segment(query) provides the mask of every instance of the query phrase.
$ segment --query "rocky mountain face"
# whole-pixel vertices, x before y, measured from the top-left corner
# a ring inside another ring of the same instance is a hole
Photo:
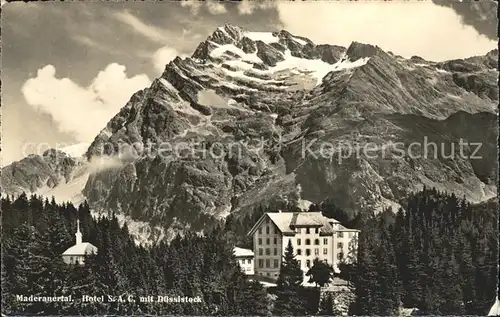
[[[44,188],[53,188],[65,183],[69,182],[72,178],[75,170],[85,162],[72,157],[61,151],[51,149],[46,151],[41,155],[31,155],[19,161],[2,168],[2,192],[10,194],[20,194],[23,192],[36,192]]]
[[[497,157],[498,50],[483,56],[437,63],[416,56],[406,59],[371,45],[353,42],[348,48],[332,45],[316,45],[309,40],[283,31],[274,33],[250,32],[229,24],[219,28],[198,47],[190,58],[172,60],[150,87],[135,93],[130,100],[96,137],[85,154],[88,162],[100,157],[112,157],[118,164],[90,172],[82,193],[96,211],[116,211],[138,220],[160,224],[173,232],[189,228],[200,230],[230,213],[244,215],[260,205],[276,207],[286,202],[312,201],[318,203],[328,198],[338,201],[338,206],[356,212],[379,210],[388,206],[397,206],[411,192],[426,186],[433,186],[465,197],[474,202],[484,201],[496,195]],[[47,183],[46,179],[55,169],[64,171],[65,165],[55,168],[40,157],[31,157],[2,169],[3,191],[35,190]]]

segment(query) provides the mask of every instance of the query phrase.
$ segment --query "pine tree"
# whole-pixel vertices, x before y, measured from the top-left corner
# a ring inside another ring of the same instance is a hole
[[[285,251],[277,283],[276,293],[277,297],[274,307],[273,314],[278,315],[305,315],[305,304],[300,295],[301,290],[302,292],[303,273],[298,262],[295,258],[291,241],[289,241]]]
[[[115,255],[116,249],[113,241],[116,241],[116,237],[112,235],[112,232],[109,227],[104,232],[104,237],[102,249],[99,249],[96,258],[97,263],[99,263],[97,274],[104,287],[104,294],[121,295],[126,295],[126,290],[125,286],[127,282],[122,273],[120,266],[117,261],[118,258]],[[113,302],[108,305],[110,306],[108,312],[118,314],[120,313],[121,303],[117,302]]]
[[[232,241],[239,236],[232,231],[246,231],[244,221],[236,219],[231,224],[209,230],[204,236],[188,233],[171,241],[149,248],[134,245],[127,227],[120,228],[116,219],[93,219],[84,203],[76,209],[70,204],[59,205],[36,196],[28,198],[25,194],[15,198],[1,198],[3,221],[2,276],[2,312],[12,315],[40,314],[118,314],[265,315],[268,309],[266,291],[258,282],[250,282],[240,270],[232,254]],[[340,268],[355,289],[357,314],[393,314],[398,306],[399,284],[403,286],[405,293],[402,300],[406,307],[416,307],[429,313],[482,315],[486,313],[496,292],[498,240],[498,215],[496,202],[490,205],[472,205],[451,195],[430,188],[409,197],[405,211],[398,212],[395,221],[387,211],[380,217],[366,217],[359,238],[359,249],[355,263]],[[283,262],[276,290],[275,314],[289,315],[314,313],[315,307],[305,299],[316,293],[307,291],[301,286],[303,276],[289,242]],[[170,304],[166,305],[82,303],[79,299],[82,294],[104,295],[109,293],[116,295],[127,294],[165,294],[185,296],[202,296],[204,302],[196,305]],[[73,236],[77,211],[82,222],[82,230],[86,238],[100,249],[97,256],[88,255],[84,265],[65,265],[61,259],[61,252],[74,243]],[[71,303],[23,303],[15,301],[14,294],[25,295],[71,295],[76,301]],[[321,312],[326,310],[327,296],[321,303]]]
[[[44,214],[45,213],[48,219],[48,226],[47,230],[44,234],[48,240],[54,257],[59,258],[68,246],[72,244],[74,238],[70,235],[65,221],[63,217],[59,212],[56,207],[50,205],[46,205]]]
[[[17,260],[17,266],[13,273],[16,274],[17,282],[21,282],[16,285],[21,287],[18,294],[40,296],[50,295],[51,290],[46,290],[47,286],[51,280],[50,259],[48,255],[49,250],[47,241],[41,239],[41,236],[34,226],[26,224],[18,230],[20,246],[20,253],[15,252],[20,256]],[[34,314],[38,313],[47,314],[45,307],[45,303],[41,302],[23,302],[20,306],[21,311],[28,314]]]
[[[357,261],[355,277],[353,285],[356,298],[354,304],[350,307],[354,310],[350,312],[350,314],[363,315],[369,315],[375,313],[373,309],[376,305],[378,299],[377,296],[378,280],[379,282],[377,271],[377,261],[374,251],[377,243],[374,232],[375,228],[373,219],[370,219],[360,232],[359,239],[358,259]]]
[[[99,269],[100,264],[97,260],[97,256],[91,254],[85,257],[85,265],[81,265],[75,264],[66,266],[67,278],[67,282],[62,292],[66,295],[71,295],[74,301],[66,304],[61,312],[69,315],[83,314],[81,315],[102,314],[107,313],[106,304],[94,302],[82,302],[82,295],[92,295],[99,296],[106,295],[105,287],[97,274]]]
[[[333,275],[334,271],[332,266],[327,263],[316,258],[313,262],[313,265],[306,274],[306,276],[310,276],[309,283],[315,283],[317,287],[322,287],[329,283],[333,280]]]
[[[474,302],[476,302],[475,285],[476,284],[474,270],[471,247],[469,241],[463,241],[461,248],[462,251],[460,265],[460,274],[462,278],[462,286],[464,306],[465,313],[470,315],[474,315]]]
[[[395,254],[388,226],[385,225],[383,219],[381,219],[382,223],[379,226],[380,243],[375,251],[377,264],[376,268],[378,281],[378,285],[376,289],[377,297],[376,295],[377,300],[372,310],[377,314],[387,316],[398,314],[401,300],[401,291]]]
[[[303,282],[303,273],[300,267],[299,263],[295,258],[292,244],[290,240],[289,240],[286,248],[279,275],[277,282],[277,287],[282,289],[286,288],[295,289],[299,288]]]
[[[1,300],[2,314],[7,315],[12,315],[15,305],[15,301],[14,296],[16,295],[12,292],[13,286],[14,288],[13,281],[12,271],[7,269],[5,261],[6,261],[5,252],[6,249],[10,249],[8,244],[10,241],[4,239],[3,242],[2,254],[1,269],[2,292],[1,296]]]
[[[30,295],[30,286],[28,282],[28,276],[30,269],[28,265],[30,238],[32,235],[33,228],[25,222],[13,231],[12,236],[6,239],[3,252],[4,252],[2,263],[5,267],[5,274],[7,278],[1,282],[7,284],[11,297],[7,298],[7,302],[11,304],[10,307],[15,314],[20,314],[27,311],[25,305],[22,303],[15,301],[14,296],[16,295]]]
[[[264,316],[268,314],[268,309],[269,301],[267,297],[267,292],[264,288],[260,283],[255,281],[245,283],[245,288],[243,288],[241,296],[244,300],[244,304],[242,306],[242,314],[248,316],[248,315],[255,316]]]
[[[445,256],[449,259],[445,259],[443,266],[443,280],[442,284],[443,288],[441,294],[440,294],[443,300],[442,304],[440,308],[440,313],[448,315],[462,315],[464,311],[463,295],[462,290],[462,285],[460,284],[459,271],[458,264],[453,254]]]

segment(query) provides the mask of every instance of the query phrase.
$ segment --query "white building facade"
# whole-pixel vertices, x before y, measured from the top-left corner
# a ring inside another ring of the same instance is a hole
[[[83,265],[85,260],[85,255],[92,254],[97,254],[97,247],[87,242],[83,242],[82,235],[80,231],[79,224],[79,220],[77,220],[77,231],[75,234],[76,240],[76,244],[67,249],[62,255],[63,260],[66,264],[70,264]]]
[[[331,265],[338,271],[338,263],[343,260],[348,261],[349,252],[356,252],[357,246],[357,237],[360,230],[344,228],[337,220],[325,217],[319,212],[301,212],[295,213],[277,212],[264,214],[248,233],[253,236],[254,250],[254,271],[256,275],[277,279],[280,269],[283,256],[289,240],[293,247],[296,258],[299,262],[301,268],[305,273],[313,265],[313,261],[317,258]]]
[[[254,275],[254,253],[252,250],[236,247],[233,250],[236,259],[243,272],[248,275]]]

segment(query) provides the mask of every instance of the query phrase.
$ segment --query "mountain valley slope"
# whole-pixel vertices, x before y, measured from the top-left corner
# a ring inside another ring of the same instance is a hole
[[[190,58],[175,58],[149,88],[136,92],[93,141],[82,158],[63,157],[56,162],[47,155],[33,155],[2,169],[2,192],[9,194],[25,191],[51,194],[46,190],[76,183],[74,179],[86,174],[77,189],[97,213],[111,212],[168,229],[167,237],[187,229],[202,231],[229,214],[246,215],[261,205],[272,210],[290,202],[298,204],[302,200],[318,203],[327,199],[337,201],[339,207],[354,213],[381,210],[389,206],[397,208],[409,193],[430,186],[465,197],[472,202],[483,202],[497,195],[498,50],[494,50],[483,56],[443,62],[426,61],[416,56],[406,59],[372,45],[353,42],[348,48],[334,45],[316,45],[308,39],[285,32],[253,32],[231,25],[223,25],[199,45]],[[412,143],[422,144],[425,140],[436,143],[438,148],[418,146],[415,153],[406,151]],[[406,155],[399,155],[387,145],[400,144]],[[348,153],[371,146],[371,155]],[[461,153],[458,145],[462,140],[468,144]],[[107,164],[94,168],[101,157]],[[474,158],[475,142],[481,145]]]

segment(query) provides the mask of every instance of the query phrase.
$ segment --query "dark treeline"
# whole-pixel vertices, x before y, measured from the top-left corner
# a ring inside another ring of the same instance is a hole
[[[233,245],[252,248],[251,239],[246,234],[262,214],[268,210],[264,207],[259,207],[251,213],[237,217],[230,215],[224,224],[201,235],[189,232],[170,241],[148,248],[136,245],[126,225],[121,228],[115,217],[93,219],[86,202],[76,208],[71,204],[60,204],[35,196],[28,197],[23,194],[16,198],[2,198],[2,312],[9,315],[141,314],[206,315],[305,315],[333,311],[331,297],[319,304],[317,290],[308,291],[299,285],[300,270],[293,256],[293,249],[287,250],[277,287],[269,290],[270,296],[258,282],[251,282],[240,270],[232,254]],[[349,313],[359,315],[397,315],[401,306],[418,308],[422,313],[456,315],[462,314],[485,315],[496,295],[498,242],[498,206],[496,202],[473,206],[460,198],[433,190],[425,189],[410,197],[404,211],[386,210],[378,215],[351,217],[328,201],[321,206],[324,214],[338,218],[345,217],[344,222],[361,230],[356,263],[351,265],[341,264],[341,277],[350,281],[355,298]],[[69,247],[75,244],[76,218],[81,219],[81,230],[85,241],[94,244],[98,249],[98,254],[87,257],[84,266],[63,264],[61,254]],[[42,303],[26,303],[16,301],[15,295],[56,296],[71,295],[74,302]],[[201,298],[201,303],[172,303],[140,302],[139,297],[162,295]],[[100,296],[109,294],[126,298],[132,295],[135,301],[94,303],[81,301],[82,295]]]
[[[110,314],[242,315],[264,315],[268,310],[267,293],[258,282],[250,282],[241,271],[232,254],[232,245],[223,229],[215,229],[204,236],[189,233],[175,238],[168,244],[164,242],[148,250],[134,243],[126,225],[120,228],[116,217],[93,219],[90,214],[89,206],[85,203],[76,208],[71,204],[60,205],[36,196],[28,197],[23,194],[16,198],[3,198],[1,204],[3,215],[2,282],[2,312],[9,315]],[[75,243],[76,221],[77,215],[81,222],[81,230],[85,241],[94,244],[99,252],[93,256],[88,256],[83,266],[63,264],[61,254]],[[139,296],[162,295],[201,298],[201,303],[159,303],[139,302]],[[72,295],[73,302],[42,303],[28,303],[16,301],[16,295],[55,296]],[[98,296],[105,295],[121,296],[124,301],[98,303],[81,301],[82,295]],[[126,302],[130,294],[136,301]]]
[[[455,196],[425,188],[422,192],[417,193],[409,198],[405,211],[399,210],[396,214],[390,209],[376,216],[371,216],[364,220],[359,239],[357,264],[351,266],[343,265],[343,276],[352,280],[357,300],[353,303],[351,313],[358,315],[392,315],[397,313],[399,307],[418,308],[421,313],[445,315],[485,315],[493,303],[497,293],[498,267],[498,204],[494,201],[475,206]]]

